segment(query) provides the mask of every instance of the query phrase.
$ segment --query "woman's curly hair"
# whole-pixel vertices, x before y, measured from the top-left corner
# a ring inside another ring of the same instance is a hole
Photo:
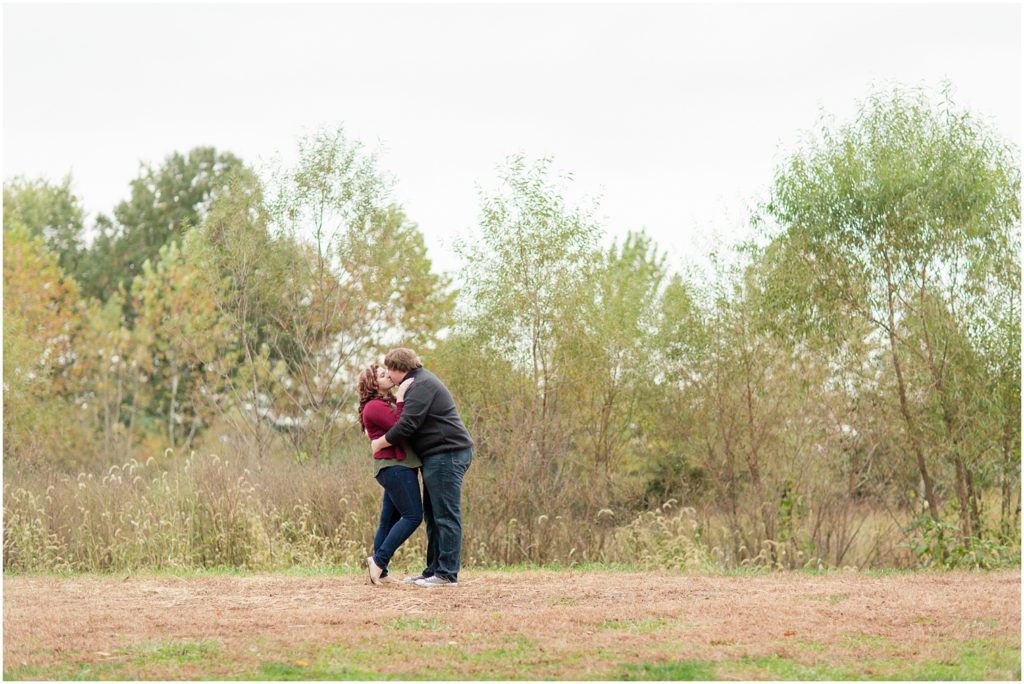
[[[358,412],[361,421],[364,408],[368,402],[374,399],[381,399],[390,404],[396,403],[392,390],[382,391],[379,386],[377,374],[380,368],[379,364],[372,364],[360,374],[357,380],[357,390],[359,397],[359,407]]]

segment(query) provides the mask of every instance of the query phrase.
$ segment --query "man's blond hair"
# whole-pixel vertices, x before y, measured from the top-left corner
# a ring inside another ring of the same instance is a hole
[[[397,348],[390,351],[385,357],[384,364],[387,369],[407,373],[414,369],[423,367],[417,354],[409,348]]]

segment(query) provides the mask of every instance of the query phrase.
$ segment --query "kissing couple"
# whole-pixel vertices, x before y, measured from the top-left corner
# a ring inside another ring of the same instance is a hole
[[[462,544],[461,493],[463,479],[472,459],[473,442],[459,415],[449,390],[434,374],[425,369],[414,351],[398,347],[386,354],[383,367],[373,363],[361,373],[357,381],[360,420],[366,434],[371,440],[375,478],[384,491],[379,525],[374,538],[373,553],[367,560],[370,582],[376,585],[400,582],[389,575],[388,566],[395,552],[412,534],[422,521],[426,522],[427,545],[426,566],[420,575],[406,578],[401,582],[427,588],[457,586]],[[422,497],[419,478],[421,471],[423,482]]]

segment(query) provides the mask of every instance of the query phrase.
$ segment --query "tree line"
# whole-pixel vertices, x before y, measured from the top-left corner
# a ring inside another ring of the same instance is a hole
[[[456,248],[464,265],[456,279],[433,271],[422,232],[391,197],[392,184],[372,153],[337,129],[301,139],[296,162],[259,173],[230,153],[202,147],[141,169],[126,200],[96,219],[87,241],[84,212],[70,180],[10,178],[4,183],[4,459],[8,482],[32,471],[72,474],[171,451],[240,454],[256,468],[280,462],[364,480],[365,437],[357,429],[353,377],[392,345],[412,346],[449,384],[478,447],[465,502],[484,560],[550,562],[608,558],[608,549],[642,537],[647,550],[683,534],[727,565],[816,566],[924,564],[990,566],[1020,555],[1020,176],[1016,149],[952,101],[898,88],[867,96],[853,122],[823,122],[766,180],[766,200],[753,211],[749,241],[720,250],[708,275],[674,272],[653,238],[637,230],[610,244],[594,209],[565,199],[572,178],[556,173],[550,160],[506,159],[498,187],[480,192],[478,226]]]

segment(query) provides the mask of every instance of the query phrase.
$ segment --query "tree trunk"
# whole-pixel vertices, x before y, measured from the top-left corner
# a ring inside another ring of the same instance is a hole
[[[928,506],[930,516],[937,521],[939,516],[939,504],[932,480],[929,474],[923,448],[914,418],[910,409],[895,330],[895,316],[894,287],[891,280],[887,283],[888,322],[888,334],[891,356],[897,381],[899,399],[901,411],[905,424],[918,469],[924,484],[926,502]],[[887,262],[886,267],[888,276],[889,267]]]
[[[1002,444],[1002,454],[1003,458],[1001,484],[1001,517],[1000,524],[1003,534],[1009,536],[1019,527],[1020,506],[1015,490],[1015,475],[1020,464],[1013,456],[1013,420],[1007,417],[1004,424]]]
[[[176,399],[179,383],[179,375],[176,371],[172,378],[172,382],[170,402],[168,414],[168,438],[170,448],[175,449],[175,436],[174,419],[176,404]]]

